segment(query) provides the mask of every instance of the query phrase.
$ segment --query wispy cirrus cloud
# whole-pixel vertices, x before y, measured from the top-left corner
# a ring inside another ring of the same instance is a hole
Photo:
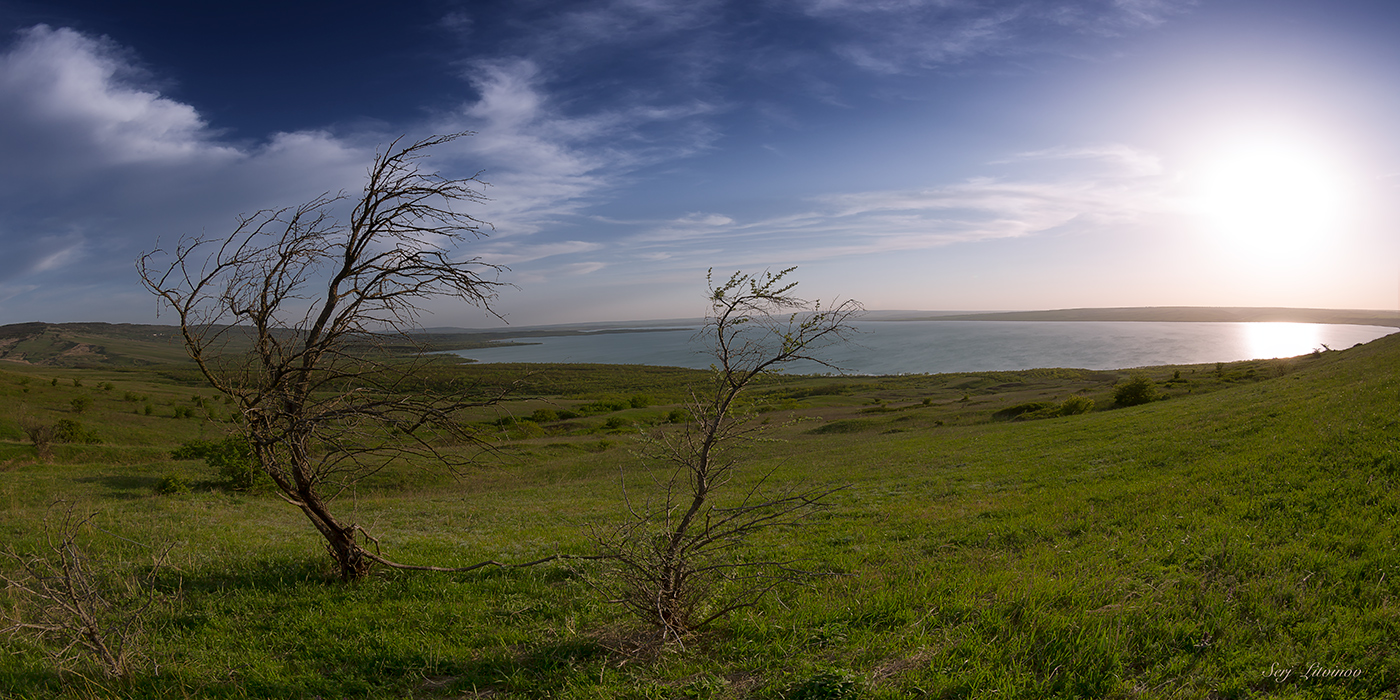
[[[714,106],[696,100],[670,105],[622,104],[579,113],[567,111],[549,91],[544,69],[528,58],[483,61],[472,64],[466,75],[479,94],[478,99],[464,104],[458,113],[441,117],[435,128],[440,131],[470,130],[476,134],[455,144],[456,158],[484,169],[483,178],[493,186],[487,193],[492,199],[484,215],[505,237],[545,231],[604,199],[637,168],[680,158],[705,148],[714,137],[713,130],[696,119],[716,111]],[[664,137],[649,134],[652,129],[668,130]]]
[[[1098,161],[1111,168],[1116,168],[1118,175],[1133,177],[1148,177],[1163,174],[1164,167],[1158,154],[1123,144],[1107,144],[1098,146],[1059,147],[1019,153],[1011,158],[995,161],[996,165],[1021,161],[1056,160]]]
[[[859,68],[879,74],[897,74],[959,64],[979,56],[1026,56],[1049,53],[1074,53],[1083,35],[1113,36],[1153,27],[1190,8],[1191,2],[1176,3],[1159,0],[1113,0],[1062,2],[1019,1],[979,3],[939,0],[794,0],[794,4],[809,16],[833,26],[832,50]]]
[[[562,255],[578,255],[602,249],[603,244],[596,242],[571,240],[544,244],[490,243],[475,250],[487,263],[502,265],[510,265],[540,260]]]
[[[1170,178],[1162,175],[1162,166],[1154,154],[1124,146],[1050,149],[1044,152],[1020,154],[1006,163],[1040,159],[1101,159],[1106,172],[1100,177],[1065,178],[1057,180],[976,178],[944,186],[910,189],[831,193],[808,199],[815,206],[772,217],[747,220],[716,213],[692,214],[666,222],[632,222],[635,229],[625,247],[633,254],[678,265],[692,264],[718,250],[744,250],[753,260],[784,259],[796,262],[834,259],[844,256],[930,249],[953,244],[1030,236],[1055,231],[1099,230],[1180,212]]]

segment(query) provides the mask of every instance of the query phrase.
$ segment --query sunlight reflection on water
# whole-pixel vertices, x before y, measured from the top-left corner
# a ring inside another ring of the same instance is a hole
[[[1281,322],[1242,323],[1246,346],[1251,358],[1271,358],[1292,357],[1310,352],[1321,347],[1322,337],[1318,324]]]
[[[862,322],[852,342],[825,349],[821,354],[849,374],[887,374],[968,372],[1060,367],[1112,369],[1171,364],[1195,364],[1302,355],[1325,344],[1338,351],[1395,332],[1396,328],[1333,324],[1275,323],[956,321]],[[695,338],[695,328],[658,332],[524,338],[525,346],[463,350],[456,353],[483,362],[555,362],[637,364],[707,368],[713,360],[703,343]],[[811,362],[788,368],[790,373],[822,373],[830,370]]]

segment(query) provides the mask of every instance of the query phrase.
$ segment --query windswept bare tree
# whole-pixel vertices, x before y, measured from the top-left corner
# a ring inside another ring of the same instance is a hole
[[[254,456],[283,499],[301,510],[323,537],[344,579],[362,577],[376,562],[403,567],[366,548],[367,532],[331,512],[333,498],[355,482],[402,457],[429,458],[450,466],[461,464],[471,456],[453,445],[479,444],[456,418],[459,411],[498,400],[469,386],[427,391],[413,373],[421,363],[394,356],[383,345],[409,343],[426,299],[449,296],[491,312],[501,268],[479,260],[454,258],[454,249],[462,242],[483,237],[489,225],[461,211],[461,206],[485,201],[478,178],[446,178],[421,167],[429,150],[465,135],[453,133],[402,145],[397,140],[374,158],[364,190],[344,223],[332,214],[348,197],[324,195],[299,206],[241,216],[234,232],[225,239],[183,238],[173,250],[148,252],[137,261],[142,283],[178,315],[186,349],[212,387],[235,400]]]
[[[859,303],[850,299],[828,308],[793,295],[795,284],[784,280],[792,268],[753,276],[737,272],[719,286],[709,277],[710,310],[701,335],[713,349],[710,383],[693,391],[688,407],[690,420],[679,428],[651,435],[649,459],[661,465],[660,494],[640,505],[628,500],[629,517],[621,526],[598,537],[609,576],[621,603],[659,631],[661,641],[677,640],[738,609],[754,605],[777,584],[804,575],[792,562],[779,560],[745,561],[739,551],[746,541],[761,530],[808,514],[833,489],[766,491],[767,477],[753,479],[742,492],[731,494],[725,490],[739,475],[744,462],[742,448],[765,428],[739,408],[740,396],[757,380],[804,359],[836,370],[818,351],[849,338],[854,321],[863,310]]]

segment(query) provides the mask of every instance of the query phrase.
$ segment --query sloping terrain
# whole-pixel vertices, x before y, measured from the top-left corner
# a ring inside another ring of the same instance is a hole
[[[921,377],[797,378],[755,391],[757,417],[772,426],[768,438],[738,452],[749,464],[728,493],[737,498],[753,487],[841,486],[814,518],[736,547],[736,557],[795,560],[818,576],[788,586],[680,648],[653,656],[631,654],[634,625],[590,582],[597,571],[586,563],[456,575],[390,572],[351,587],[334,582],[315,534],[289,505],[271,496],[223,491],[205,464],[169,458],[170,447],[227,430],[230,409],[208,391],[149,372],[0,366],[0,530],[13,548],[43,550],[43,524],[58,496],[98,515],[83,541],[116,571],[148,572],[154,550],[174,546],[144,651],[156,662],[129,684],[104,693],[68,682],[35,643],[15,640],[0,658],[0,693],[22,697],[350,697],[550,697],[1335,698],[1394,697],[1400,679],[1400,337],[1389,336],[1355,348],[1276,361],[1145,370],[1169,398],[1125,409],[1111,406],[1112,373],[1055,370]],[[594,534],[627,516],[618,474],[636,503],[653,494],[637,426],[659,429],[693,373],[617,374],[613,390],[646,392],[657,401],[620,402],[603,397],[607,367],[595,366],[537,384],[531,397],[478,417],[496,447],[477,467],[453,477],[416,463],[395,464],[341,502],[394,556],[417,563],[462,564],[489,558],[525,562],[555,552],[589,553]],[[51,464],[37,463],[16,425],[22,409],[32,417],[77,419],[99,442],[62,445]],[[1090,413],[1023,421],[995,420],[996,412],[1021,402],[1061,400],[1072,391],[1097,399]],[[186,494],[157,495],[153,488],[178,473],[196,486]],[[548,396],[549,386],[577,386],[577,394]],[[510,369],[464,367],[462,376]]]
[[[176,327],[153,325],[93,323],[52,324],[40,322],[0,325],[0,360],[36,365],[77,367],[90,366],[131,366],[179,362],[186,360]]]

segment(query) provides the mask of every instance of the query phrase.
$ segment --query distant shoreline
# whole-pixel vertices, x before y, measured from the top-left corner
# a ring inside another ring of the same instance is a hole
[[[1317,323],[1400,327],[1400,312],[1392,311],[1250,307],[1196,307],[1175,306],[1167,307],[1082,308],[1039,311],[996,312],[932,315],[887,316],[878,321],[1028,321],[1079,322],[1091,321],[1108,322],[1272,322]]]

